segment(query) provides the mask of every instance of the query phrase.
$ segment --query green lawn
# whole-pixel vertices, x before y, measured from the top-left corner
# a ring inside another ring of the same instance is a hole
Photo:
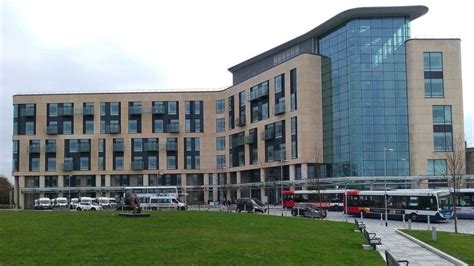
[[[456,234],[449,232],[437,232],[437,241],[432,241],[432,235],[431,231],[411,230],[402,230],[406,233],[436,248],[471,265],[474,265],[474,235],[468,234]]]
[[[231,264],[235,265],[260,264],[284,264],[353,265],[357,264],[376,265],[385,265],[378,252],[362,250],[361,245],[365,241],[361,233],[354,233],[354,224],[261,215],[211,212],[152,212],[150,218],[133,218],[121,217],[115,212],[46,212],[22,211],[18,212],[2,211],[0,215],[0,265],[35,264],[160,264]]]

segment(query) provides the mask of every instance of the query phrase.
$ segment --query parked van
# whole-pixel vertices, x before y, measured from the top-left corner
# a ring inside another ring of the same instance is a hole
[[[101,207],[105,208],[109,208],[111,207],[109,198],[107,197],[97,197],[96,199],[95,197],[94,203],[101,206]]]
[[[72,198],[70,201],[70,206],[69,204],[70,209],[76,209],[76,207],[79,202],[79,198]]]
[[[59,197],[52,200],[52,206],[55,208],[66,208],[68,207],[68,203],[66,198],[62,197]]]
[[[51,205],[51,200],[48,198],[39,198],[39,209],[46,210],[46,209],[50,209],[52,208]]]
[[[148,202],[147,207],[153,210],[164,209],[168,209],[185,210],[187,209],[187,205],[185,203],[181,202],[176,198],[164,197],[150,197],[149,204]]]

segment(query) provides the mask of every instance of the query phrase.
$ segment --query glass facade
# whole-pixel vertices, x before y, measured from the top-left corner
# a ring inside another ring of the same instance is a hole
[[[328,176],[384,176],[384,147],[395,151],[386,153],[387,167],[387,175],[406,175],[409,168],[402,159],[409,158],[406,70],[404,42],[410,38],[409,19],[402,17],[386,18],[356,19],[350,21],[319,39],[319,52],[322,57],[322,70],[324,162],[328,165]]]

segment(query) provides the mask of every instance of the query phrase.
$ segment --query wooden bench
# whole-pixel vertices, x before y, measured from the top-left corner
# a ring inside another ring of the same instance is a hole
[[[376,233],[369,233],[365,228],[363,231],[365,237],[368,242],[368,244],[372,246],[374,250],[376,250],[376,246],[382,244],[381,242],[381,238],[377,238],[376,235]]]
[[[386,262],[387,266],[392,266],[405,265],[409,265],[409,261],[407,260],[398,260],[387,250],[386,249],[385,254]]]
[[[355,225],[357,229],[361,232],[365,229],[366,225],[364,223],[360,222],[356,219],[354,219]]]

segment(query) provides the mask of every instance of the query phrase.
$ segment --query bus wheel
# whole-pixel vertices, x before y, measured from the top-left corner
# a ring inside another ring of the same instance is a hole
[[[410,217],[412,221],[416,221],[417,219],[417,214],[413,213],[410,215]]]

